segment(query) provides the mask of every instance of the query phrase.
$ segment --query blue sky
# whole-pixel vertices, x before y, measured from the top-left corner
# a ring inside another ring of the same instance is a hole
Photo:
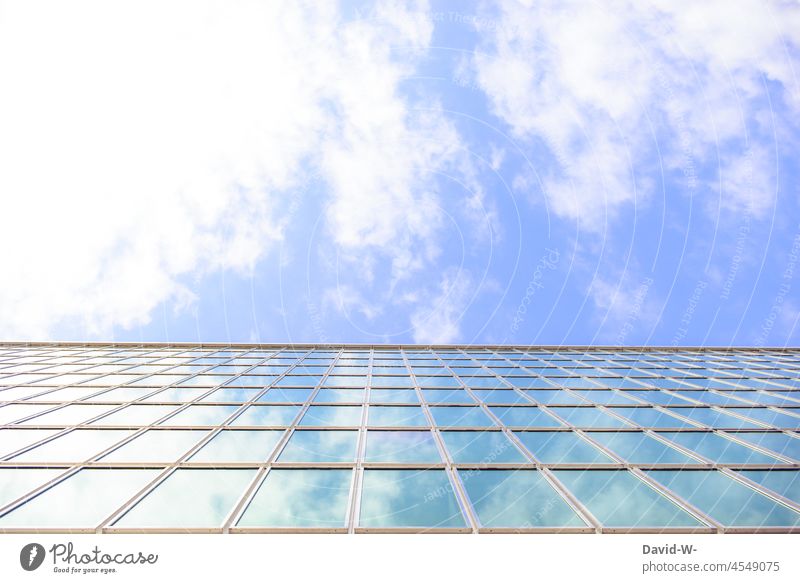
[[[800,5],[785,1],[615,2],[343,3],[323,8],[309,3],[127,2],[32,3],[0,1],[0,245],[0,337],[7,339],[162,341],[728,345],[796,345],[800,336],[800,195],[797,151],[800,137]]]

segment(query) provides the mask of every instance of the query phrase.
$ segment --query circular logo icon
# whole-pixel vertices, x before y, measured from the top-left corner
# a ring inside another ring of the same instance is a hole
[[[20,552],[20,563],[23,569],[27,571],[32,571],[37,569],[43,562],[46,554],[43,545],[36,543],[30,543],[25,545]]]

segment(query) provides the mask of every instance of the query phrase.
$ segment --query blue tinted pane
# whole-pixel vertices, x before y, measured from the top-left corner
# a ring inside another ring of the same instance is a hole
[[[523,455],[501,431],[442,431],[441,435],[454,462],[459,463],[487,463],[524,462],[528,461]]]
[[[321,376],[309,376],[298,375],[294,376],[285,376],[275,384],[279,387],[295,386],[300,387],[315,387],[321,379]]]
[[[278,457],[278,461],[285,462],[351,462],[355,460],[356,450],[358,439],[358,431],[344,431],[328,430],[324,431],[298,430],[292,434],[286,446]]]
[[[703,456],[712,461],[720,463],[761,463],[772,464],[783,463],[775,458],[761,453],[719,435],[708,432],[682,432],[678,433],[663,433],[659,434],[674,442]]]
[[[736,433],[732,433],[736,438],[770,450],[777,453],[794,459],[800,461],[800,439],[783,433],[753,432],[740,432]]]
[[[369,430],[367,437],[365,461],[372,462],[437,463],[442,461],[433,436],[430,431],[379,431]]]
[[[289,425],[294,419],[300,411],[301,406],[279,406],[255,405],[248,408],[231,423],[231,425],[238,426],[246,425],[255,426],[282,426]]]
[[[527,449],[539,460],[545,463],[614,463],[614,460],[592,445],[571,431],[561,432],[540,432],[516,432],[515,434]]]
[[[686,408],[669,408],[670,411],[712,428],[729,428],[733,429],[746,428],[762,428],[758,425],[738,418],[713,409],[702,407],[690,407]]]
[[[548,527],[585,526],[583,522],[542,476],[539,472],[532,470],[483,470],[462,475],[462,481],[482,526],[487,527],[513,527],[517,528]]]
[[[579,427],[613,428],[626,426],[623,422],[594,407],[579,408],[567,407],[555,407],[550,410],[573,425]]]
[[[783,471],[777,470],[742,470],[738,472],[750,480],[758,483],[788,499],[800,504],[800,472],[796,470]]]
[[[480,407],[431,407],[430,410],[436,424],[440,426],[482,427],[491,426],[495,425],[489,417]]]
[[[299,424],[301,426],[359,426],[361,423],[362,407],[358,406],[311,406],[304,415]]]
[[[425,400],[430,403],[459,404],[474,404],[475,402],[469,394],[464,389],[450,390],[444,390],[426,389],[422,391]]]
[[[510,427],[561,427],[563,424],[537,407],[491,407],[490,410],[495,415],[506,425]]]
[[[675,428],[694,427],[694,426],[680,419],[668,414],[652,408],[626,408],[616,407],[611,409],[617,414],[630,420],[636,425],[641,427],[668,428]]]
[[[365,389],[321,389],[314,398],[313,403],[324,403],[347,402],[354,403],[363,402],[365,393]]]
[[[538,403],[549,405],[554,404],[563,405],[584,404],[584,401],[577,397],[563,390],[550,390],[542,389],[540,390],[529,390],[525,391],[526,395]]]
[[[238,410],[238,406],[223,406],[191,405],[171,417],[160,423],[160,425],[177,426],[211,426],[221,424],[236,411]]]
[[[574,393],[578,394],[585,399],[585,400],[594,404],[606,405],[619,404],[634,404],[637,402],[628,398],[622,393],[610,390],[573,390]]]
[[[200,400],[202,402],[236,403],[241,403],[249,401],[254,398],[261,392],[261,389],[234,389],[222,388],[214,391]]]
[[[681,527],[704,526],[699,521],[630,473],[623,470],[557,470],[552,472],[604,526],[613,527]]]
[[[702,511],[726,526],[800,526],[800,514],[758,493],[754,490],[714,470],[692,471],[668,471],[654,470],[649,472],[651,476],[675,492]]]
[[[365,527],[408,527],[427,528],[464,527],[466,523],[462,515],[445,471],[441,470],[393,470],[365,469],[364,476],[359,525]]]
[[[322,385],[326,387],[366,387],[367,383],[367,376],[329,376]]]
[[[310,389],[278,389],[274,388],[267,391],[263,396],[258,399],[259,402],[272,403],[302,403],[306,401],[313,391]]]
[[[411,389],[371,389],[369,399],[370,403],[420,403],[415,390]]]
[[[529,401],[519,392],[512,390],[501,390],[473,390],[472,392],[477,398],[486,403],[508,404],[529,403]]]
[[[646,402],[659,405],[668,405],[677,404],[684,405],[689,404],[689,401],[678,396],[659,390],[652,390],[648,391],[642,390],[636,391],[623,391],[627,394],[638,398]]]
[[[162,462],[171,463],[176,461],[194,447],[210,433],[206,430],[148,430],[103,457],[102,461],[113,462]]]
[[[636,463],[700,463],[699,461],[689,457],[675,449],[641,432],[591,432],[589,436],[613,452],[629,462]]]
[[[265,462],[274,449],[284,432],[279,431],[223,430],[191,457],[190,462]]]
[[[382,406],[370,406],[368,416],[368,425],[373,426],[395,427],[404,426],[427,426],[428,422],[421,407],[415,406],[402,407]]]
[[[731,408],[730,411],[767,424],[777,428],[792,429],[800,429],[800,417],[764,408]]]
[[[397,376],[389,377],[373,376],[371,380],[371,387],[414,387],[411,377],[405,376]]]
[[[236,526],[245,527],[315,527],[340,528],[345,526],[352,473],[349,469],[334,470],[320,469],[272,469],[267,476]]]

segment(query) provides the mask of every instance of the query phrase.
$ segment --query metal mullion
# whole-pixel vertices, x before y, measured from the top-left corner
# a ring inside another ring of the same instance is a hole
[[[432,434],[440,454],[445,463],[445,471],[459,506],[467,521],[468,527],[473,534],[477,534],[480,525],[477,515],[461,482],[460,477],[455,469],[439,429],[429,409],[429,405],[425,399],[413,369],[409,364],[409,360],[404,350],[401,350],[402,357],[410,376],[421,407],[431,429]],[[444,363],[437,352],[432,350],[432,353],[443,367]]]
[[[374,365],[374,351],[370,349],[370,358],[368,366],[366,385],[364,393],[356,456],[356,463],[351,482],[351,492],[348,500],[347,517],[346,525],[348,533],[354,533],[356,524],[359,518],[362,492],[363,487],[364,459],[366,447],[368,410],[369,409],[372,373]],[[336,360],[337,363],[342,353],[341,349]]]
[[[222,532],[228,534],[232,526],[236,523],[249,505],[266,477],[271,470],[273,462],[277,460],[296,429],[298,425],[326,380],[329,373],[338,361],[339,355],[337,354],[317,385],[312,391],[289,426],[284,428],[284,434],[276,445],[272,453],[259,469],[251,482],[230,512],[223,523]],[[315,351],[310,349],[280,376],[275,382],[287,374],[306,358]]]

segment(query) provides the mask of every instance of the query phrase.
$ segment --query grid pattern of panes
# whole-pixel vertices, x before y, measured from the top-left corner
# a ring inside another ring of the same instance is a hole
[[[0,532],[297,532],[800,532],[800,350],[759,350],[491,347],[269,346],[0,344]]]

